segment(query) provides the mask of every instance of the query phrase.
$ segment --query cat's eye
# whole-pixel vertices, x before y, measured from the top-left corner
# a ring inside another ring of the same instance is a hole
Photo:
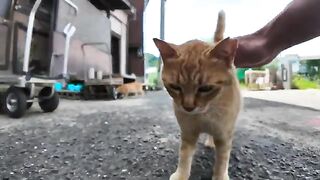
[[[201,93],[206,93],[210,92],[215,88],[213,86],[205,85],[206,86],[202,86],[198,88],[198,92]]]
[[[182,91],[181,87],[177,85],[171,84],[170,83],[169,87],[174,90],[177,91]]]

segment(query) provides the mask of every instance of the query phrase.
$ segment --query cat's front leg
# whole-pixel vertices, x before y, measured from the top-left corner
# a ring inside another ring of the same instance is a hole
[[[199,136],[198,134],[194,135],[188,134],[186,135],[181,135],[181,141],[179,155],[179,160],[177,169],[175,173],[174,173],[170,176],[170,180],[188,180],[188,179],[190,175],[192,160],[196,147],[196,143]]]
[[[215,155],[216,153],[216,158],[214,168],[214,174],[212,180],[229,180],[228,170],[230,154],[232,146],[232,140],[214,140],[214,142],[216,146],[216,150]]]

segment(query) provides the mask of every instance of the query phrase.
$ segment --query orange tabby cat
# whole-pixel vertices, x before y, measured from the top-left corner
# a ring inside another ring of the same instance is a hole
[[[128,97],[130,93],[131,94],[138,95],[138,94],[140,95],[144,95],[143,84],[139,82],[134,82],[130,83],[127,83],[120,86],[116,89],[117,92],[125,96],[126,97]]]
[[[163,69],[162,76],[163,82],[168,92],[174,101],[174,110],[181,132],[181,141],[178,166],[176,172],[171,175],[170,180],[186,180],[189,178],[193,154],[194,154],[198,137],[202,132],[211,135],[206,143],[210,143],[210,137],[215,144],[216,152],[213,180],[229,180],[228,169],[230,152],[232,147],[232,141],[235,122],[241,106],[241,95],[237,79],[235,75],[233,63],[234,58],[237,47],[237,40],[229,38],[223,39],[225,16],[223,10],[219,14],[217,26],[214,39],[214,44],[210,44],[197,40],[189,41],[181,45],[176,45],[168,43],[158,39],[153,39],[159,50],[163,60]]]

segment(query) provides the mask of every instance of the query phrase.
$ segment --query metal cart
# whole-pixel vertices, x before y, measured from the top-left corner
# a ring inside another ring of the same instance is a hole
[[[59,1],[53,0],[48,0],[44,1],[40,0],[0,0],[0,85],[2,94],[1,103],[2,108],[11,118],[19,118],[23,116],[28,108],[30,108],[34,102],[38,102],[41,108],[45,112],[52,112],[59,106],[59,97],[54,89],[54,85],[57,81],[62,80],[67,77],[67,70],[69,45],[70,39],[77,29],[70,23],[66,25],[63,32],[55,32],[55,18],[56,6]],[[60,54],[55,53],[53,49],[54,44],[53,37],[54,32],[63,34],[64,40],[64,52]],[[59,70],[55,69],[56,72],[61,71],[58,75],[52,77],[52,65],[56,56],[63,57],[63,65]],[[71,7],[77,12],[77,7],[70,0],[65,0],[66,4]],[[72,15],[76,16],[76,12]]]

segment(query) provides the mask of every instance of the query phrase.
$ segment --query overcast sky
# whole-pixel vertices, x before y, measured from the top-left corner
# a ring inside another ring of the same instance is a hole
[[[176,44],[180,44],[188,40],[195,39],[207,40],[212,38],[215,29],[218,11],[222,9],[226,12],[226,31],[225,36],[235,37],[236,36],[248,34],[257,30],[263,26],[284,9],[291,0],[167,0],[166,7],[165,40]],[[146,53],[159,54],[153,43],[152,38],[159,37],[160,31],[160,0],[150,0],[145,12],[144,29],[144,38],[145,45],[144,50]],[[281,53],[281,57],[287,54],[298,54],[302,56],[307,56],[320,55],[320,38],[315,39],[310,41],[296,46]]]

